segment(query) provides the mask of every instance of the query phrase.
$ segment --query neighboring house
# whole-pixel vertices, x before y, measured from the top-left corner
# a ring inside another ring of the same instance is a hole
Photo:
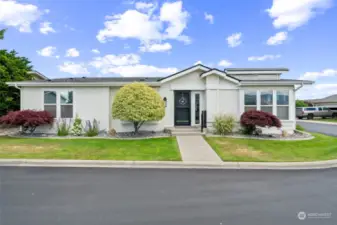
[[[34,70],[35,71],[29,71],[28,74],[33,74],[33,80],[48,80],[49,78],[39,72]]]
[[[320,99],[314,99],[304,100],[304,102],[312,106],[322,106],[337,107],[337,94],[329,96],[328,96],[324,98]]]
[[[200,126],[202,110],[207,110],[207,126],[211,127],[215,115],[222,113],[234,115],[238,120],[243,112],[254,109],[273,113],[282,120],[283,128],[291,133],[295,128],[295,91],[306,84],[312,84],[312,81],[280,79],[281,73],[289,71],[284,68],[227,69],[222,71],[204,66],[199,64],[166,77],[96,77],[69,78],[16,82],[9,82],[8,85],[17,87],[21,89],[21,109],[29,109],[46,110],[52,113],[57,118],[73,118],[77,115],[85,120],[97,119],[100,123],[100,129],[107,129],[114,128],[117,132],[132,131],[134,126],[129,122],[112,119],[111,110],[114,97],[121,86],[133,82],[144,82],[156,89],[166,103],[166,115],[161,121],[145,123],[141,129],[157,131],[176,126]]]

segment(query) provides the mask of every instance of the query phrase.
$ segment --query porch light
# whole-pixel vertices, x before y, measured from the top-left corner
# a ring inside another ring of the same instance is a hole
[[[167,107],[167,98],[165,97],[164,96],[163,100],[165,104],[165,107]]]

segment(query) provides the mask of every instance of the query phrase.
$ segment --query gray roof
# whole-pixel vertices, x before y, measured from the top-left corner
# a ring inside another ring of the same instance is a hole
[[[337,102],[337,94],[329,96],[328,96],[324,98],[320,99],[313,99],[305,100],[303,101],[314,103],[324,103]]]
[[[242,82],[249,81],[247,82],[258,81],[267,81],[265,82],[272,81],[270,82],[275,81],[292,81],[296,82],[299,81],[304,82],[308,82],[312,83],[313,81],[306,80],[290,79],[267,79],[269,80],[257,79],[248,80],[244,79],[246,80],[242,80]]]
[[[238,71],[238,72],[245,71],[277,71],[282,72],[289,71],[289,69],[287,68],[228,68],[223,71],[233,72]]]
[[[68,82],[78,82],[82,83],[91,82],[137,82],[135,81],[144,82],[157,82],[163,77],[80,77],[78,78],[60,78],[44,80],[36,80],[31,82],[35,82],[47,83],[54,82],[63,82],[61,83]]]

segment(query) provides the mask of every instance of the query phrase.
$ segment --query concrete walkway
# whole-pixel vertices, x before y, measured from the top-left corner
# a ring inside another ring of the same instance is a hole
[[[222,161],[219,157],[204,139],[201,135],[197,135],[199,136],[177,136],[177,140],[180,150],[183,162],[203,162],[222,163]]]

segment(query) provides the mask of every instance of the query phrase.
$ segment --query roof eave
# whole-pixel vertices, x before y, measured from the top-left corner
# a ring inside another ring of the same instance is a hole
[[[300,80],[296,81],[284,81],[280,80],[270,81],[261,81],[258,80],[254,81],[240,81],[241,85],[257,85],[255,86],[262,85],[283,85],[281,86],[290,85],[311,85],[315,83],[312,81],[304,81]]]
[[[112,86],[118,87],[123,86],[127,84],[130,84],[130,82],[7,82],[6,84],[9,86],[13,86],[13,87],[17,86],[22,87],[70,87],[68,86],[75,87],[114,87]],[[143,82],[151,86],[161,86],[161,82]]]

